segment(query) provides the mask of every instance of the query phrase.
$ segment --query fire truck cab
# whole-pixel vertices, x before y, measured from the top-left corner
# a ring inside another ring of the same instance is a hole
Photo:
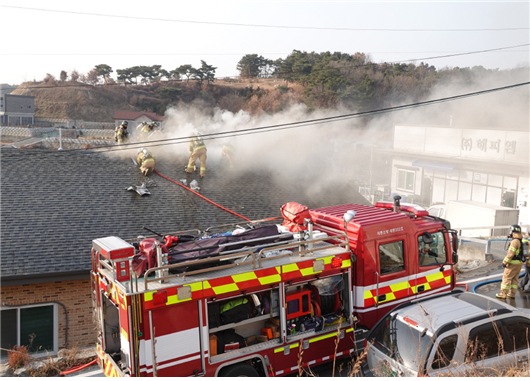
[[[126,241],[115,236],[93,240],[92,292],[97,331],[98,362],[106,376],[275,376],[291,374],[318,364],[347,356],[353,357],[361,349],[365,334],[382,316],[396,305],[409,300],[453,289],[455,284],[453,266],[456,262],[456,234],[445,220],[430,216],[406,205],[402,206],[397,203],[384,203],[368,206],[350,204],[309,210],[306,219],[294,229],[288,224],[277,225],[275,219],[247,222],[243,225],[218,227],[201,232],[178,232],[164,237],[165,244],[152,237]]]

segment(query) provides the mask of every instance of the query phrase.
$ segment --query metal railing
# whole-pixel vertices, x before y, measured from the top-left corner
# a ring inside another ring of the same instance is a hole
[[[484,246],[484,253],[487,255],[492,255],[492,242],[503,240],[510,240],[506,235],[506,238],[492,238],[493,236],[479,238],[475,237],[463,236],[461,231],[476,230],[489,230],[493,231],[495,229],[508,229],[513,225],[501,225],[499,226],[491,226],[475,227],[455,228],[458,232],[459,247],[464,245],[464,242],[471,242],[485,245]],[[527,233],[529,232],[530,225],[520,225],[524,232],[525,228]]]

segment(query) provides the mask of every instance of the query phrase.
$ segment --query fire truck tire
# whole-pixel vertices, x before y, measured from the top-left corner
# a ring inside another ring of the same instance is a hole
[[[250,365],[245,363],[241,363],[232,365],[222,369],[219,373],[218,377],[259,377],[259,374],[256,369]]]

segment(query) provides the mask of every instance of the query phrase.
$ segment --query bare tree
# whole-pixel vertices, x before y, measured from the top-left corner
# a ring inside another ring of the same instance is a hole
[[[67,72],[63,70],[60,73],[60,80],[63,82],[67,80],[68,76]]]
[[[54,76],[48,73],[47,73],[43,81],[45,84],[54,85],[56,84],[56,80]]]
[[[72,82],[76,82],[79,78],[80,77],[79,73],[75,70],[73,70],[70,75],[70,79]]]
[[[87,83],[92,85],[94,86],[98,84],[99,80],[99,76],[100,76],[97,70],[93,69],[87,73],[86,80],[87,78]]]

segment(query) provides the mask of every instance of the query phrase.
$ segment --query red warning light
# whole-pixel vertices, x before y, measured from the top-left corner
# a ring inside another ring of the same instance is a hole
[[[331,266],[334,268],[338,268],[342,266],[342,257],[334,257],[331,262]]]

